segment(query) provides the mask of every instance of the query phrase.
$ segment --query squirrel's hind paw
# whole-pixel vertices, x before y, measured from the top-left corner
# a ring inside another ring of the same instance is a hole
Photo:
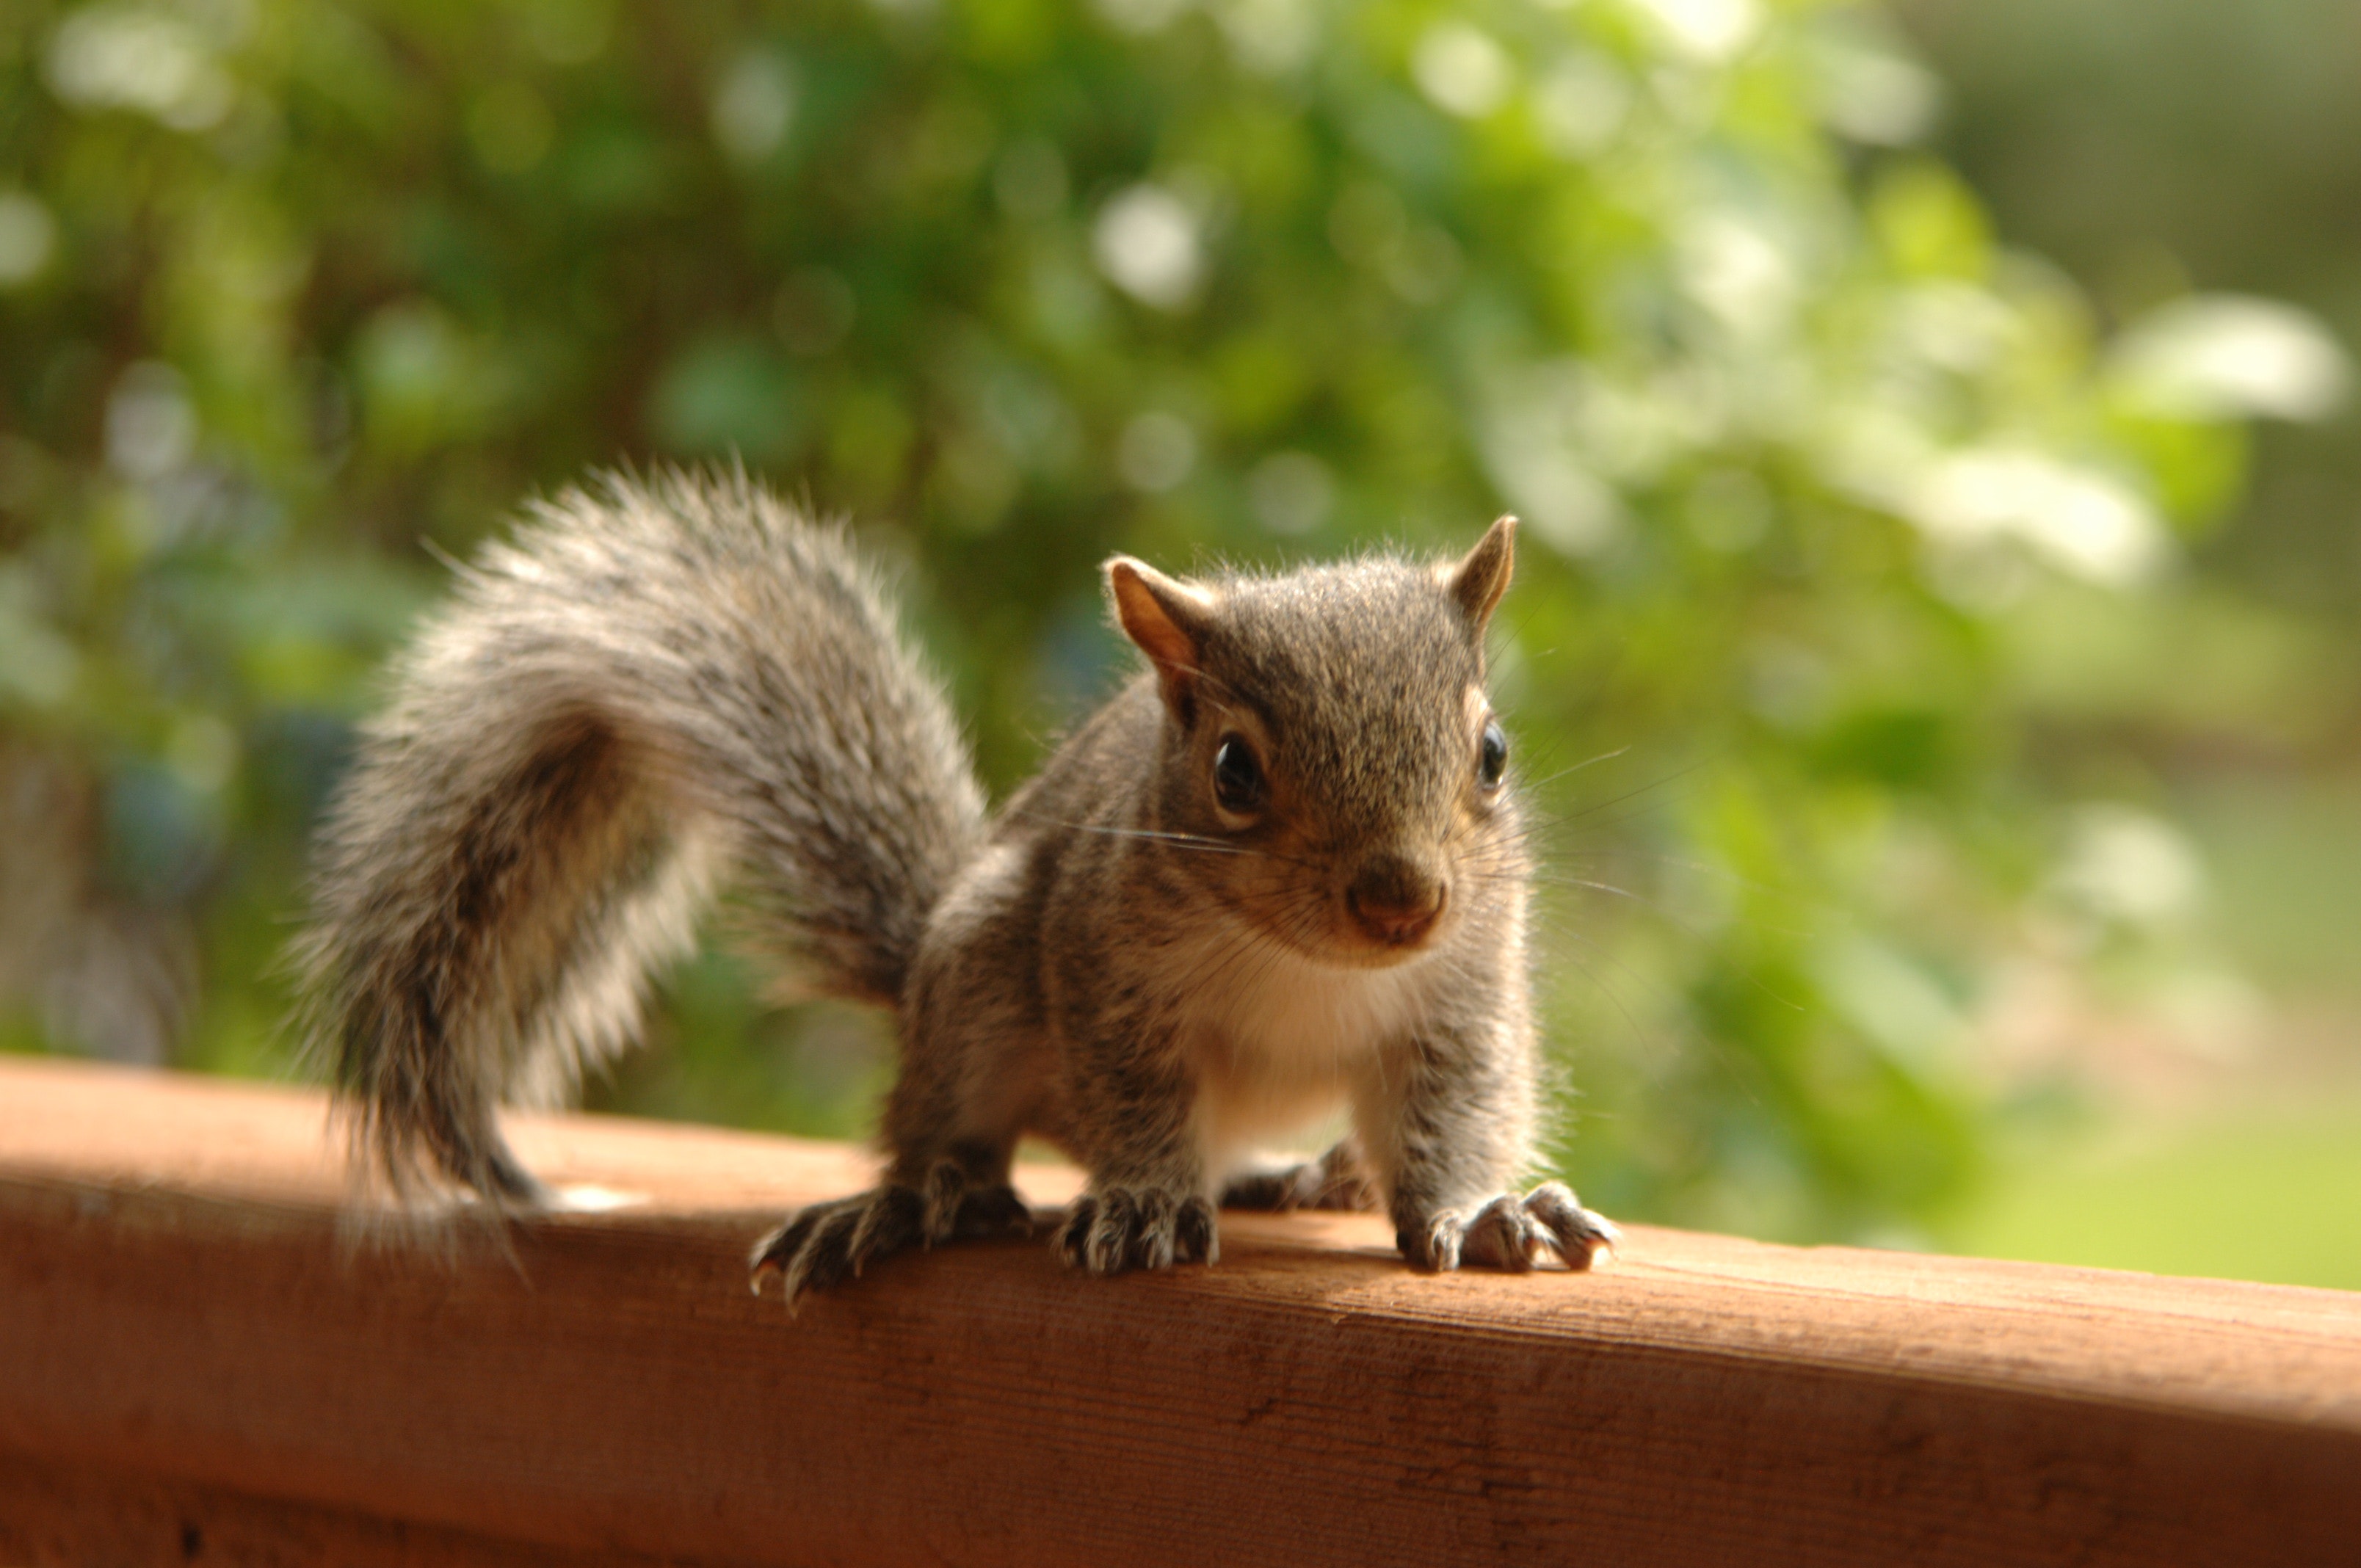
[[[935,1170],[924,1192],[892,1182],[859,1195],[806,1207],[754,1247],[750,1259],[752,1289],[761,1295],[766,1281],[775,1274],[791,1313],[806,1291],[827,1288],[861,1273],[867,1263],[917,1245],[932,1246],[948,1240],[1032,1232],[1031,1212],[1007,1183],[971,1189],[948,1162]]]
[[[910,1188],[886,1185],[871,1191],[804,1208],[756,1246],[750,1259],[752,1288],[759,1296],[768,1277],[778,1276],[785,1302],[792,1313],[805,1290],[826,1288],[860,1273],[868,1261],[906,1249],[922,1240],[923,1199]]]
[[[1413,1268],[1438,1272],[1463,1266],[1482,1266],[1518,1272],[1530,1271],[1545,1250],[1557,1255],[1571,1270],[1589,1269],[1598,1250],[1611,1250],[1620,1238],[1618,1228],[1604,1217],[1582,1207],[1573,1191],[1561,1182],[1545,1182],[1520,1200],[1512,1195],[1497,1196],[1466,1218],[1456,1210],[1444,1210],[1398,1230],[1398,1245]]]
[[[1369,1212],[1381,1207],[1377,1189],[1362,1172],[1347,1146],[1340,1144],[1317,1159],[1275,1169],[1247,1171],[1231,1179],[1224,1188],[1219,1200],[1222,1208],[1270,1212],[1287,1212],[1301,1209]]]
[[[1219,1252],[1213,1205],[1201,1195],[1180,1198],[1155,1189],[1111,1188],[1078,1198],[1059,1230],[1055,1247],[1065,1263],[1097,1275],[1111,1275],[1135,1268],[1159,1268],[1183,1262],[1214,1263]]]

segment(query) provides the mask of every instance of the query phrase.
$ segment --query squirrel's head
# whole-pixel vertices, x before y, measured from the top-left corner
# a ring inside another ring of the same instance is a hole
[[[1300,952],[1337,964],[1380,967],[1431,950],[1474,914],[1520,897],[1528,869],[1508,778],[1508,740],[1484,693],[1486,626],[1511,578],[1515,519],[1502,517],[1464,558],[1431,565],[1381,557],[1268,576],[1227,575],[1206,580],[1177,580],[1123,555],[1104,566],[1116,620],[1152,664],[1165,715],[1158,823],[1175,861],[1262,933]]]

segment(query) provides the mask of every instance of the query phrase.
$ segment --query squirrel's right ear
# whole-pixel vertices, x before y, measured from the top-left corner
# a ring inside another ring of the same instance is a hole
[[[1120,555],[1110,558],[1103,568],[1115,616],[1126,635],[1149,658],[1157,672],[1160,692],[1169,709],[1185,726],[1193,718],[1195,685],[1199,677],[1204,633],[1214,613],[1216,601],[1209,591],[1165,576],[1136,559]]]
[[[1478,633],[1482,632],[1509,585],[1513,570],[1513,540],[1519,521],[1511,514],[1499,518],[1475,547],[1458,563],[1437,569],[1444,587]]]

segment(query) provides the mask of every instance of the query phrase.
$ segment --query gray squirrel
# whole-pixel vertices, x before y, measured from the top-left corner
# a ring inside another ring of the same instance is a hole
[[[1018,1138],[1034,1134],[1073,1157],[1088,1185],[1054,1230],[1059,1255],[1093,1275],[1216,1257],[1216,1206],[1381,1208],[1411,1266],[1528,1269],[1545,1250],[1581,1268],[1617,1232],[1556,1181],[1518,1190],[1532,1159],[1538,1069],[1525,947],[1531,864],[1501,729],[1484,695],[1486,626],[1511,576],[1514,519],[1502,518],[1463,559],[1431,565],[1382,555],[1279,574],[1178,580],[1121,555],[1104,567],[1114,619],[1148,663],[992,814],[942,691],[899,637],[876,575],[845,541],[741,475],[604,478],[533,507],[509,541],[486,548],[405,652],[318,835],[313,923],[297,945],[313,1047],[325,1058],[369,1164],[398,1192],[452,1182],[509,1209],[548,1201],[498,1130],[500,1103],[553,1101],[634,1036],[651,971],[689,948],[698,916],[725,884],[743,895],[755,938],[828,992],[895,1010],[901,1069],[884,1112],[880,1186],[800,1211],[753,1250],[754,1288],[776,1274],[789,1305],[895,1251],[1031,1226],[1009,1177]],[[1316,1161],[1257,1165],[1252,1149],[1345,1104],[1352,1133]]]

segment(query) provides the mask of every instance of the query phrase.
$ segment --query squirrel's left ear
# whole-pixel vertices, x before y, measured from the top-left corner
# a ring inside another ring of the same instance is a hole
[[[1200,675],[1203,637],[1217,607],[1213,595],[1205,589],[1169,576],[1131,557],[1117,555],[1106,561],[1104,571],[1116,618],[1125,634],[1152,661],[1166,707],[1184,727],[1192,721],[1195,687]]]
[[[1443,585],[1478,633],[1484,630],[1509,585],[1513,570],[1513,540],[1519,520],[1506,514],[1496,521],[1479,543],[1456,564],[1437,568]]]

